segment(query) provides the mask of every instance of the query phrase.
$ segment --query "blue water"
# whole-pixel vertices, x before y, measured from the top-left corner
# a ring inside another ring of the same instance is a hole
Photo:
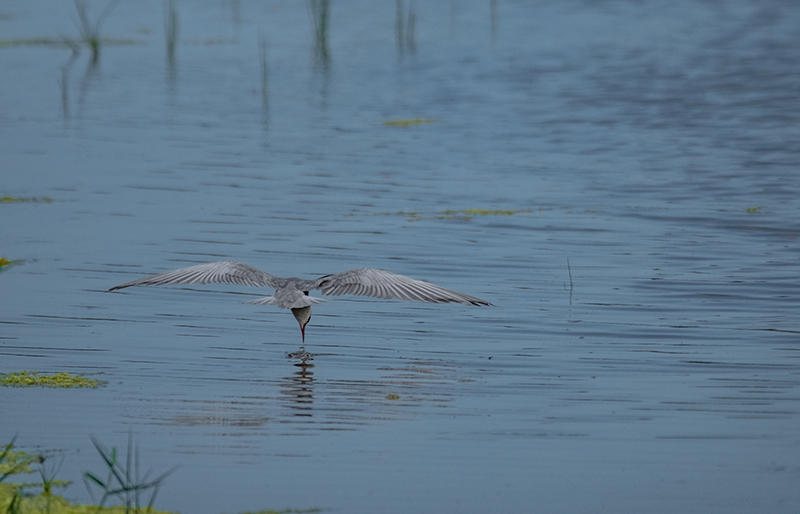
[[[175,2],[181,29],[174,61],[165,58],[163,3],[121,1],[101,25],[106,43],[94,65],[86,46],[74,58],[65,46],[26,44],[0,47],[0,196],[53,200],[1,203],[0,256],[18,262],[0,272],[0,371],[78,372],[109,382],[100,390],[0,389],[0,440],[65,461],[57,477],[75,482],[60,494],[75,502],[90,502],[80,473],[103,470],[89,434],[123,450],[132,432],[144,466],[158,473],[180,464],[158,493],[157,509],[202,514],[317,508],[333,512],[795,513],[800,507],[800,300],[800,186],[796,177],[800,162],[800,9],[791,2],[555,2],[465,1],[414,4],[414,46],[396,41],[396,4],[339,0],[331,5],[327,61],[316,49],[307,4],[240,1]],[[194,263],[236,259],[277,275],[309,278],[363,266],[385,268],[491,301],[493,309],[341,297],[314,308],[304,348],[315,355],[310,368],[287,356],[301,347],[298,325],[286,311],[241,303],[271,292],[226,285],[106,290],[136,278]],[[73,3],[7,1],[0,9],[0,39],[76,37]],[[262,88],[259,38],[266,41],[267,90]],[[466,215],[466,209],[513,210],[514,215]],[[410,118],[430,122],[398,127],[383,122]],[[90,3],[95,18],[105,3]]]

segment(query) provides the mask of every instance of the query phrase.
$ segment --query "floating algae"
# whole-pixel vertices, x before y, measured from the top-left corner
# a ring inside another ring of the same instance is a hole
[[[0,197],[0,203],[20,203],[25,202],[48,203],[52,203],[54,199],[47,197],[17,197],[5,195]]]
[[[416,125],[425,124],[435,123],[435,119],[421,118],[416,119],[410,119],[388,120],[383,122],[383,125],[389,127],[404,127]]]
[[[96,379],[91,379],[81,376],[74,376],[64,372],[53,374],[55,375],[39,375],[38,372],[24,371],[4,374],[0,374],[0,385],[7,387],[30,387],[35,386],[57,388],[97,388],[101,385],[103,385],[103,381]]]
[[[466,209],[462,210],[446,210],[426,215],[423,215],[415,211],[410,212],[400,211],[393,213],[382,213],[379,215],[388,216],[402,216],[407,218],[410,222],[430,219],[441,220],[454,220],[469,221],[475,216],[510,216],[520,213],[532,213],[533,209],[513,210],[499,210],[477,209]],[[541,210],[547,210],[543,208]]]

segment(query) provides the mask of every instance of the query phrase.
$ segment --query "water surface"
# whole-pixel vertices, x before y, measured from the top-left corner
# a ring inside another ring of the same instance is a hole
[[[157,508],[204,514],[315,507],[336,512],[796,512],[800,504],[800,353],[798,239],[800,136],[798,8],[789,2],[456,2],[414,5],[414,46],[396,41],[396,4],[352,1],[332,4],[327,59],[316,50],[306,4],[237,1],[176,3],[181,32],[173,61],[165,56],[164,7],[160,2],[120,2],[101,29],[119,44],[103,46],[95,64],[86,47],[75,57],[62,45],[22,44],[0,48],[0,143],[4,162],[1,194],[43,201],[2,203],[1,256],[22,262],[1,272],[0,371],[73,372],[109,381],[99,390],[2,389],[1,437],[29,450],[65,455],[61,478],[75,481],[63,494],[74,502],[90,501],[79,474],[102,464],[87,435],[123,448],[131,431],[140,445],[142,461],[157,472],[181,464],[161,488]],[[286,311],[240,303],[271,292],[232,286],[187,286],[106,292],[110,287],[152,273],[225,258],[240,260],[273,274],[308,278],[362,266],[390,269],[491,301],[496,308],[418,304],[342,296],[316,308],[306,336],[314,367],[302,367],[286,355],[301,348],[298,325]],[[75,37],[72,3],[8,2],[0,9],[0,39]],[[258,37],[267,42],[267,82],[264,90]],[[465,209],[512,210],[514,215],[467,215]],[[399,128],[383,122],[410,119],[432,120]]]

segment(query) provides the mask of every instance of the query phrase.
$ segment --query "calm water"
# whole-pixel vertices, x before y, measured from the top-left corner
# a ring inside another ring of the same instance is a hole
[[[395,2],[335,1],[331,7],[327,55],[315,49],[309,9],[303,2],[177,1],[180,34],[174,60],[166,59],[164,6],[160,1],[120,2],[101,27],[107,43],[95,64],[85,46],[76,57],[64,46],[25,44],[0,47],[0,194],[53,201],[1,203],[0,256],[24,262],[0,273],[0,371],[73,372],[109,381],[99,390],[0,389],[0,441],[19,433],[18,447],[65,458],[58,477],[75,481],[63,494],[72,501],[89,502],[80,473],[103,469],[88,435],[123,449],[131,432],[140,445],[143,465],[159,472],[180,464],[160,492],[155,507],[176,512],[210,514],[289,508],[335,512],[794,513],[800,509],[800,240],[800,9],[792,2],[568,2],[457,1],[413,4],[413,44],[397,43]],[[342,297],[314,309],[305,349],[316,354],[311,368],[286,356],[301,347],[297,324],[286,311],[240,303],[270,292],[231,286],[138,288],[111,295],[107,288],[152,273],[224,258],[240,260],[279,276],[311,277],[363,266],[387,268],[489,300],[496,308],[420,304]],[[6,1],[0,8],[0,40],[75,37],[75,6],[70,2]],[[515,210],[515,215],[464,215],[465,209]],[[385,121],[432,120],[412,126],[384,126]],[[89,13],[96,18],[104,3],[91,3]],[[266,60],[259,56],[259,37],[266,42]]]

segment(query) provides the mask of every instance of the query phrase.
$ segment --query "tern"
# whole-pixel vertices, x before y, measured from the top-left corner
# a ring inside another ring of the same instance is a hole
[[[188,267],[146,277],[113,287],[108,291],[114,291],[133,286],[156,285],[224,283],[261,287],[269,287],[275,289],[274,295],[246,302],[250,304],[271,305],[291,310],[301,329],[301,335],[304,343],[305,328],[311,317],[311,306],[323,303],[325,299],[309,296],[311,290],[320,290],[322,294],[334,296],[346,294],[432,303],[458,303],[477,306],[492,306],[489,302],[461,293],[446,289],[430,283],[380,269],[360,268],[323,276],[313,280],[294,278],[279,278],[246,264],[234,261],[219,261]]]

